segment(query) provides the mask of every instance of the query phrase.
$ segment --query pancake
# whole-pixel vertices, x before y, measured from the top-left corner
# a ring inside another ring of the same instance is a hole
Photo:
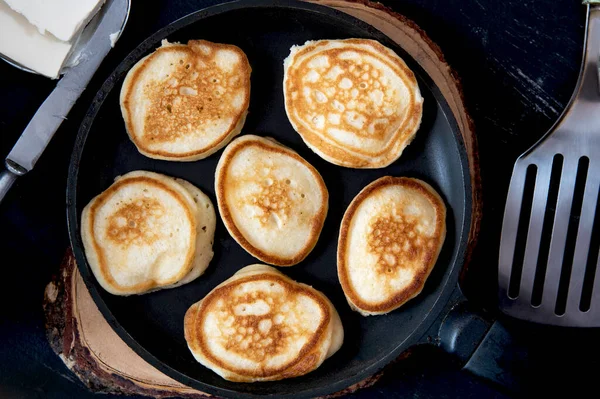
[[[162,46],[154,52],[140,60],[127,74],[120,93],[120,105],[128,135],[141,153],[152,158],[176,161],[194,161],[207,157],[227,144],[232,138],[240,133],[244,124],[249,104],[251,69],[246,56],[242,50],[232,45],[211,43],[203,40],[190,40],[187,45],[169,43],[164,39]]]
[[[196,254],[190,271],[183,279],[176,283],[162,288],[174,288],[188,283],[196,279],[204,273],[213,257],[214,253],[212,247],[214,240],[214,236],[216,225],[216,214],[212,203],[208,196],[195,186],[187,181],[175,177],[175,181],[181,185],[191,194],[196,206]]]
[[[215,188],[219,210],[225,226],[234,239],[250,254],[266,263],[281,266],[295,265],[304,259],[314,247],[321,232],[328,209],[328,192],[323,180],[318,171],[294,151],[280,144],[274,140],[251,135],[246,135],[232,141],[223,152],[216,169]]]
[[[332,304],[323,294],[309,286],[292,280],[270,266],[256,264],[245,267],[211,291],[207,296],[190,307],[186,313],[184,323],[185,338],[195,359],[227,380],[239,382],[273,381],[300,376],[313,371],[340,348],[343,342],[344,333],[340,318]]]
[[[81,233],[87,260],[99,284],[107,291],[116,295],[140,294],[163,288],[172,288],[192,281],[204,272],[213,256],[212,247],[216,222],[214,207],[209,198],[189,182],[150,172],[136,171],[118,177],[108,189],[94,198],[83,210],[81,221]]]
[[[324,159],[336,165],[352,168],[381,168],[389,165],[399,158],[404,149],[412,140],[421,124],[423,101],[415,76],[399,56],[376,41],[363,39],[309,41],[301,46],[293,46],[289,55],[284,62],[284,92],[286,113],[292,126],[300,135],[308,147]]]
[[[366,186],[352,201],[343,218],[339,235],[337,261],[339,279],[350,306],[364,316],[384,314],[396,309],[420,293],[436,262],[446,235],[446,208],[442,199],[430,185],[417,179],[387,176],[379,179]]]

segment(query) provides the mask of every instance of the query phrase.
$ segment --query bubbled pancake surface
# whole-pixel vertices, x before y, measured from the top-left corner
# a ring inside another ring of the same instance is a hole
[[[205,158],[224,146],[231,138],[240,133],[248,110],[250,94],[250,65],[244,52],[236,46],[209,42],[204,40],[190,40],[187,45],[164,42],[162,46],[141,60],[129,71],[122,87],[120,100],[122,113],[129,136],[141,153],[152,158],[180,161],[191,161]]]
[[[230,143],[221,156],[215,175],[215,189],[221,217],[229,232],[238,243],[251,254],[262,261],[275,265],[290,266],[298,263],[308,255],[315,245],[322,229],[328,208],[328,191],[322,178],[316,169],[294,151],[273,140],[252,135],[244,135]]]
[[[303,46],[294,46],[284,62],[284,85],[285,107],[290,123],[310,148],[326,160],[337,165],[354,168],[379,168],[387,166],[398,158],[417,132],[421,121],[423,99],[413,73],[394,52],[375,41],[362,39],[308,41]]]
[[[383,177],[366,186],[351,203],[343,218],[338,243],[338,275],[349,304],[363,315],[383,314],[395,309],[420,293],[428,277],[436,262],[446,235],[446,209],[444,203],[437,193],[426,183],[417,179],[405,178]]]
[[[338,350],[343,340],[343,329],[336,311],[330,301],[321,293],[306,285],[295,282],[273,268],[265,265],[252,265],[243,268],[230,278],[210,292],[205,298],[190,307],[185,318],[185,335],[190,349],[198,361],[228,380],[243,382],[268,381],[294,377],[305,374],[315,369],[328,357]]]

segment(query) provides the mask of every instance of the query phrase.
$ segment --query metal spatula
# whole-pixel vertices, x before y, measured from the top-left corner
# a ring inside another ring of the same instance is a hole
[[[600,225],[597,213],[600,182],[600,92],[599,69],[600,47],[600,0],[585,1],[588,11],[583,62],[576,89],[569,104],[557,122],[545,136],[526,152],[519,157],[514,166],[504,216],[499,257],[500,308],[510,316],[540,323],[567,326],[600,327],[600,267],[596,235],[600,238]]]

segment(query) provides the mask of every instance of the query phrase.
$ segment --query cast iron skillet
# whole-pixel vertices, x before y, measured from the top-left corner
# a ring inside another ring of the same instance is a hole
[[[162,29],[138,46],[114,71],[97,94],[80,128],[70,164],[67,195],[69,234],[81,275],[98,307],[119,336],[143,358],[162,372],[191,387],[215,395],[242,398],[270,395],[293,398],[321,396],[341,390],[372,375],[410,346],[427,339],[426,331],[446,314],[442,310],[455,302],[458,274],[463,263],[471,219],[471,183],[465,146],[450,108],[433,82],[412,58],[385,35],[363,22],[330,8],[296,1],[259,0],[244,0],[211,7],[191,14]],[[329,190],[330,209],[318,244],[306,260],[294,267],[279,269],[293,279],[312,285],[330,298],[340,313],[346,334],[343,347],[317,370],[302,377],[277,382],[246,384],[228,382],[195,361],[188,349],[184,338],[183,323],[185,311],[218,284],[246,265],[257,262],[232,239],[220,221],[217,225],[214,248],[215,256],[205,274],[193,282],[181,287],[133,297],[112,296],[99,286],[87,263],[80,236],[79,220],[82,209],[93,197],[107,188],[116,176],[137,169],[154,171],[189,180],[209,195],[214,204],[214,171],[221,152],[198,162],[180,163],[153,160],[140,155],[127,137],[119,106],[119,92],[126,73],[140,59],[155,49],[165,37],[172,42],[199,39],[235,44],[245,51],[253,68],[250,110],[243,132],[271,136],[295,150],[319,170]],[[285,116],[282,89],[283,61],[292,45],[315,39],[352,37],[375,39],[396,51],[416,74],[425,101],[422,125],[415,139],[397,162],[387,168],[374,170],[355,170],[335,166],[323,160],[306,147]],[[336,251],[339,226],[345,209],[355,195],[370,182],[385,175],[418,177],[426,181],[438,190],[447,205],[447,236],[438,261],[421,294],[400,309],[384,316],[362,317],[351,311],[345,299],[336,274]]]

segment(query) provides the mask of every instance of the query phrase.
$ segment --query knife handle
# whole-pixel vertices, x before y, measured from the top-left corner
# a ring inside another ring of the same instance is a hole
[[[0,204],[7,193],[18,177],[24,175],[27,171],[17,165],[13,166],[11,162],[7,160],[6,163],[6,169],[0,172]]]
[[[3,170],[0,174],[0,203],[15,181],[17,178],[19,176],[7,170]]]

